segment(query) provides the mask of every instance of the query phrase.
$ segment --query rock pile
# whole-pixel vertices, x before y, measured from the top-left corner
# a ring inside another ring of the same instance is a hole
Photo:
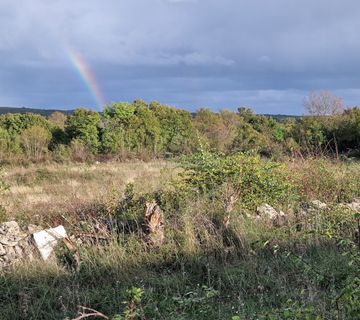
[[[1,269],[23,259],[30,261],[39,256],[45,261],[49,259],[53,254],[54,248],[57,246],[60,239],[67,239],[66,231],[63,226],[57,226],[59,227],[43,230],[36,226],[30,225],[27,232],[22,231],[18,223],[14,221],[11,221],[0,224],[0,269]]]
[[[31,260],[34,258],[34,248],[32,244],[31,237],[26,233],[22,232],[17,222],[11,221],[0,224],[0,269],[9,265],[24,258]]]

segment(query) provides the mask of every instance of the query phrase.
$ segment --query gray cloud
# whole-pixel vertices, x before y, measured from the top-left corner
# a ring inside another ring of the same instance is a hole
[[[360,97],[360,81],[358,77],[360,66],[359,15],[360,3],[355,0],[343,2],[336,0],[300,1],[276,0],[269,1],[215,0],[141,0],[108,1],[86,0],[71,1],[20,0],[16,1],[2,0],[0,6],[0,105],[17,105],[71,108],[80,105],[96,106],[94,100],[72,64],[69,55],[69,47],[80,52],[86,59],[97,78],[107,101],[130,100],[137,98],[155,99],[165,103],[175,104],[193,110],[203,105],[218,109],[224,106],[233,109],[241,105],[250,105],[258,112],[275,113],[302,113],[302,99],[310,90],[329,89],[343,96],[348,105],[358,104]]]

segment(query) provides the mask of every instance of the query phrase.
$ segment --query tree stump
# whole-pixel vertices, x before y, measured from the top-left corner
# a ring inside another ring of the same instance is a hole
[[[161,209],[157,203],[155,201],[151,202],[146,202],[144,212],[144,216],[145,224],[144,222],[146,236],[145,240],[149,245],[154,246],[162,246],[164,239],[164,222],[163,213]]]

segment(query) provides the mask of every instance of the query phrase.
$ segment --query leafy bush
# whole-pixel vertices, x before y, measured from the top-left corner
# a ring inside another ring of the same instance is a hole
[[[53,154],[53,159],[57,162],[66,162],[70,160],[71,158],[71,150],[69,146],[62,144],[58,144],[52,152]]]
[[[34,126],[24,130],[21,135],[21,142],[25,153],[28,158],[38,159],[44,154],[48,151],[48,145],[51,139],[51,135],[50,131],[42,127],[38,126]]]
[[[20,137],[17,133],[8,131],[2,128],[0,128],[0,161],[4,162],[11,159],[13,156],[21,154]]]
[[[90,150],[94,153],[98,152],[99,144],[99,140],[98,127],[100,123],[100,117],[99,113],[89,110],[81,108],[75,110],[71,116],[67,118],[65,125],[65,130],[70,140],[76,139],[80,141]]]
[[[269,203],[282,206],[287,204],[292,201],[297,199],[297,195],[294,186],[289,178],[289,174],[284,165],[270,160],[263,160],[257,155],[248,155],[243,153],[239,153],[231,155],[226,155],[204,151],[197,153],[182,159],[181,165],[184,170],[178,183],[179,187],[188,192],[193,192],[206,195],[209,199],[226,201],[226,198],[231,196],[237,199],[240,206],[247,208],[253,208],[262,203]]]

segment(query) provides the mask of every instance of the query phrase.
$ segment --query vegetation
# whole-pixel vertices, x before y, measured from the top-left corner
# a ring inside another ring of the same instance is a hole
[[[314,93],[304,103],[311,105],[311,116],[281,119],[257,115],[247,107],[240,108],[235,112],[223,110],[217,114],[205,108],[194,114],[154,102],[112,103],[101,114],[85,109],[77,109],[70,115],[56,113],[47,118],[32,114],[0,116],[0,157],[4,165],[0,179],[1,221],[17,220],[24,228],[32,223],[45,227],[64,224],[78,250],[80,265],[66,246],[58,246],[54,262],[24,261],[0,271],[1,319],[168,319],[277,319],[360,319],[360,213],[347,204],[360,196],[360,165],[356,158],[359,154],[360,136],[360,108],[340,110],[340,100],[328,93]],[[161,212],[162,241],[150,242],[145,211],[149,204],[156,204]],[[265,204],[271,205],[277,213],[276,217],[262,215],[258,207]]]
[[[5,219],[15,218],[24,224],[35,223],[45,226],[63,223],[70,234],[92,234],[104,240],[84,239],[79,248],[81,260],[80,269],[75,271],[72,260],[64,258],[64,249],[60,249],[58,264],[37,262],[25,263],[0,272],[0,296],[2,300],[2,318],[7,319],[76,319],[78,310],[82,314],[97,312],[111,319],[354,319],[359,316],[359,251],[356,240],[357,215],[341,203],[360,195],[360,164],[326,160],[268,161],[253,155],[239,154],[228,156],[203,151],[183,159],[177,166],[171,163],[110,163],[94,165],[35,165],[25,168],[7,168],[4,178],[9,188],[2,197],[3,204],[7,202]],[[165,213],[165,242],[159,247],[150,247],[144,243],[139,229],[121,227],[110,230],[107,222],[116,220],[118,226],[142,224],[144,203],[154,198]],[[287,212],[287,222],[281,226],[256,218],[255,206],[265,201]],[[329,209],[315,209],[305,216],[296,215],[296,209],[314,199],[328,202]],[[230,223],[224,224],[226,198],[235,194]]]
[[[8,107],[0,106],[0,114],[17,113],[23,113],[21,114],[30,113],[39,114],[43,116],[49,116],[53,113],[55,112],[59,112],[65,114],[70,114],[74,111],[72,110],[62,110],[33,108],[21,107]]]
[[[355,107],[344,109],[341,99],[328,92],[314,92],[303,101],[310,115],[296,118],[280,118],[255,114],[250,108],[242,107],[236,112],[225,110],[216,113],[204,108],[192,115],[188,112],[154,102],[148,104],[141,100],[137,100],[132,103],[117,102],[105,107],[103,112],[99,113],[82,108],[77,109],[70,115],[55,112],[47,118],[32,113],[20,114],[6,114],[0,116],[0,159],[3,163],[12,162],[53,160],[58,161],[87,161],[97,158],[129,159],[136,158],[145,160],[174,157],[184,154],[190,154],[201,148],[229,154],[240,152],[249,152],[271,158],[280,159],[285,157],[334,156],[357,157],[359,153],[360,133],[360,109]],[[41,137],[42,142],[29,137],[34,134]],[[35,134],[40,130],[44,131],[39,135]]]

